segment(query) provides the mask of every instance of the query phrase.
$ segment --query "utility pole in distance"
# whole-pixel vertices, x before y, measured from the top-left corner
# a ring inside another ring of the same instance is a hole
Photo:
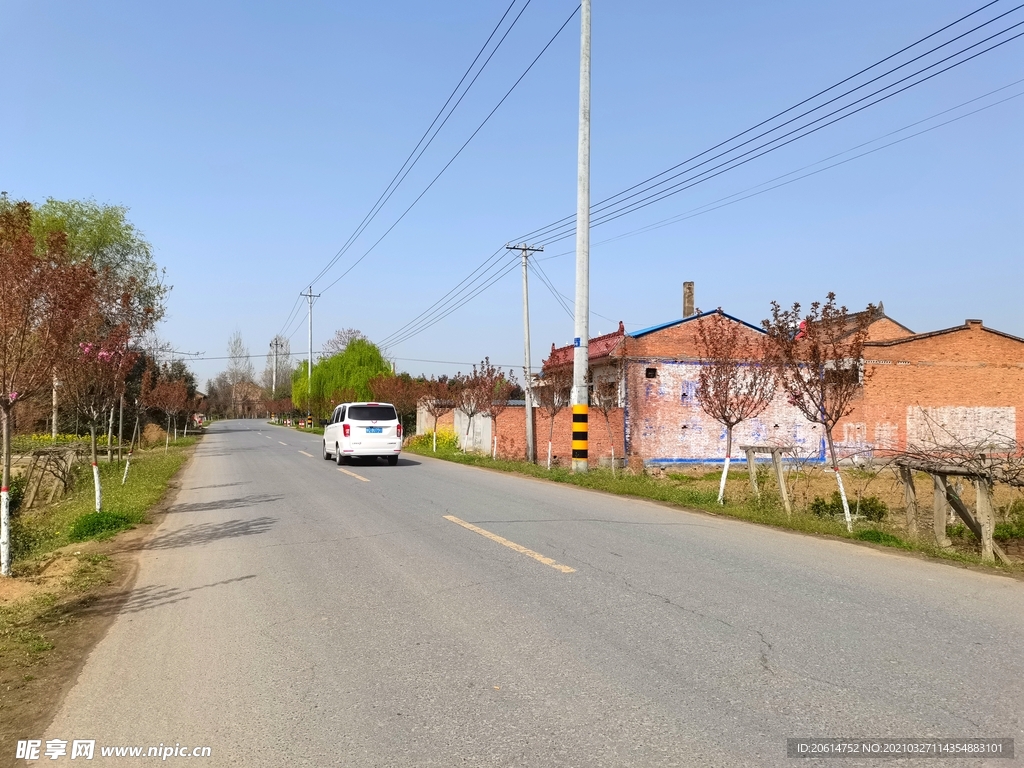
[[[587,383],[589,363],[589,267],[590,223],[590,110],[591,56],[591,0],[582,0],[581,7],[580,91],[579,102],[578,180],[576,231],[576,274],[572,406],[572,468],[574,472],[586,473],[588,469],[588,422],[589,396]]]
[[[281,339],[276,335],[270,345],[274,355],[272,378],[272,388],[271,399],[276,401],[276,388],[278,364],[278,355],[282,344]]]
[[[301,295],[308,299],[308,307],[309,356],[307,368],[307,427],[311,416],[312,378],[312,363],[313,353],[312,330],[312,309],[315,298],[319,298],[320,294],[312,295],[312,288],[310,285],[308,292]]]
[[[520,250],[522,255],[523,303],[524,344],[525,400],[526,460],[531,463],[535,462],[535,442],[533,416],[533,401],[531,381],[532,374],[528,295],[528,257],[530,253],[543,252],[543,247],[532,247],[524,243],[516,246],[506,245],[506,250]]]

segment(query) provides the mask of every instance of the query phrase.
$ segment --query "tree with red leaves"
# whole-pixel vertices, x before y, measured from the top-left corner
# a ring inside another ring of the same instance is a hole
[[[851,412],[854,398],[861,392],[865,377],[863,355],[870,325],[876,315],[876,308],[870,303],[864,312],[850,313],[845,306],[837,306],[835,293],[829,292],[825,302],[812,302],[808,314],[803,314],[799,303],[794,303],[791,309],[783,310],[777,302],[772,302],[772,317],[761,324],[767,333],[770,358],[779,378],[779,385],[785,390],[791,402],[809,421],[823,425],[829,456],[838,486],[848,530],[852,531],[852,519],[847,498],[841,477],[832,433],[838,421]]]
[[[102,508],[102,495],[97,458],[97,430],[101,430],[105,418],[115,406],[124,392],[126,379],[137,357],[137,353],[129,348],[129,328],[123,323],[112,328],[107,328],[102,314],[95,312],[79,328],[77,354],[64,359],[57,369],[66,397],[89,429],[91,459],[93,472],[96,512]]]
[[[49,396],[52,388],[54,363],[72,354],[75,329],[95,302],[96,276],[87,264],[73,264],[67,253],[66,240],[59,232],[50,233],[42,243],[32,235],[32,207],[26,202],[10,204],[5,197],[0,202],[0,355],[0,431],[2,435],[2,479],[0,483],[0,575],[9,576],[11,565],[10,529],[10,500],[12,412],[18,403],[30,400],[45,392]]]
[[[478,372],[478,385],[483,396],[483,402],[479,413],[490,418],[492,430],[492,460],[496,459],[498,418],[508,407],[510,399],[518,386],[513,373],[510,371],[506,374],[502,369],[491,364],[488,357],[484,358]]]
[[[439,418],[453,411],[456,406],[457,383],[443,376],[437,379],[432,378],[424,385],[424,406],[428,413],[434,418],[433,439],[433,451],[436,452],[437,438],[437,423]]]
[[[724,494],[732,450],[733,429],[742,422],[757,417],[771,404],[776,392],[776,372],[766,359],[765,339],[755,337],[756,332],[728,318],[720,310],[697,320],[697,348],[701,365],[698,377],[696,398],[703,411],[726,428],[725,458],[718,496],[718,504],[724,504]]]

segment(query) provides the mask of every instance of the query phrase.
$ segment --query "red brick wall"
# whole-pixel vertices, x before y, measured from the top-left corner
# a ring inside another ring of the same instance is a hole
[[[836,436],[847,454],[857,450],[883,452],[887,449],[905,449],[908,437],[949,441],[949,430],[966,440],[983,438],[990,432],[1005,432],[1020,445],[1024,444],[1024,343],[989,331],[978,324],[897,344],[868,346],[865,352],[867,378],[862,397],[856,402],[853,413],[837,425]]]
[[[525,407],[509,407],[500,415],[497,426],[498,452],[501,457],[520,459],[525,458]],[[602,457],[610,457],[613,443],[609,441],[609,430],[602,412],[591,407],[589,418],[589,461],[596,466]],[[555,417],[552,438],[552,453],[560,465],[568,465],[571,459],[571,434],[572,430],[571,409],[567,406]],[[549,432],[551,428],[551,421],[543,409],[534,409],[534,431],[538,463],[546,463]],[[609,421],[616,458],[623,458],[623,410],[618,408],[609,412]]]
[[[627,363],[627,430],[629,455],[645,462],[686,462],[721,461],[725,456],[726,436],[724,427],[705,413],[697,403],[696,393],[700,364],[692,361],[637,360]],[[737,425],[734,429],[731,459],[746,459],[739,445],[776,445],[795,446],[799,454],[808,459],[821,455],[822,430],[820,426],[808,422],[798,410],[789,404],[782,394],[760,416]],[[649,366],[657,371],[655,378],[646,378],[646,370]]]

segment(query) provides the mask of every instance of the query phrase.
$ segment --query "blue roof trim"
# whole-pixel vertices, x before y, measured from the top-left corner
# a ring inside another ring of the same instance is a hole
[[[680,324],[712,315],[717,314],[719,310],[712,310],[688,317],[654,326],[638,331],[628,333],[625,335],[636,338]],[[764,333],[763,329],[723,312],[721,314],[728,319],[746,326],[760,333]]]

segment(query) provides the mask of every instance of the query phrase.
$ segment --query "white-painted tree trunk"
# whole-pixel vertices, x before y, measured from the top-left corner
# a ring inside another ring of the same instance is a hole
[[[101,509],[102,503],[102,495],[98,465],[93,462],[92,467],[95,495],[95,509],[98,513]]]
[[[129,451],[126,462],[125,470],[124,471],[122,481],[123,486],[126,482],[127,478],[130,464],[132,453],[133,452]]]
[[[842,503],[847,530],[852,533],[852,518],[847,497],[840,472],[833,442],[829,433],[827,439],[830,457],[832,461],[832,468],[835,474]]]
[[[552,443],[549,439],[548,445],[547,458],[547,469],[549,470],[551,469],[552,455]]]
[[[2,467],[0,471],[0,576],[11,576],[10,518],[10,506],[9,489],[11,474],[11,434],[10,415],[7,410],[0,409],[0,444]]]
[[[0,488],[0,576],[11,576],[10,526],[10,504],[8,487],[5,485]]]
[[[730,458],[727,454],[724,461],[722,476],[721,475],[718,497],[717,501],[719,505],[724,505],[724,495],[730,462]]]
[[[102,496],[97,456],[97,449],[96,422],[94,421],[90,428],[91,460],[94,484],[95,508],[98,513],[101,510]],[[101,414],[93,414],[93,418],[101,417]]]
[[[614,478],[616,474],[616,467],[614,449],[614,445],[611,448],[611,465],[613,477]]]
[[[435,425],[435,429],[433,432],[433,452],[437,453],[436,452],[437,441],[436,424]]]
[[[493,438],[492,455],[492,461],[496,460],[497,435],[496,437],[496,434]]]
[[[845,520],[848,531],[852,533],[852,518],[847,497],[841,476],[838,467],[833,467],[835,474],[843,506]]]
[[[726,451],[717,501],[719,505],[724,505],[724,496],[727,479],[731,456],[732,429],[727,426],[727,438]]]

